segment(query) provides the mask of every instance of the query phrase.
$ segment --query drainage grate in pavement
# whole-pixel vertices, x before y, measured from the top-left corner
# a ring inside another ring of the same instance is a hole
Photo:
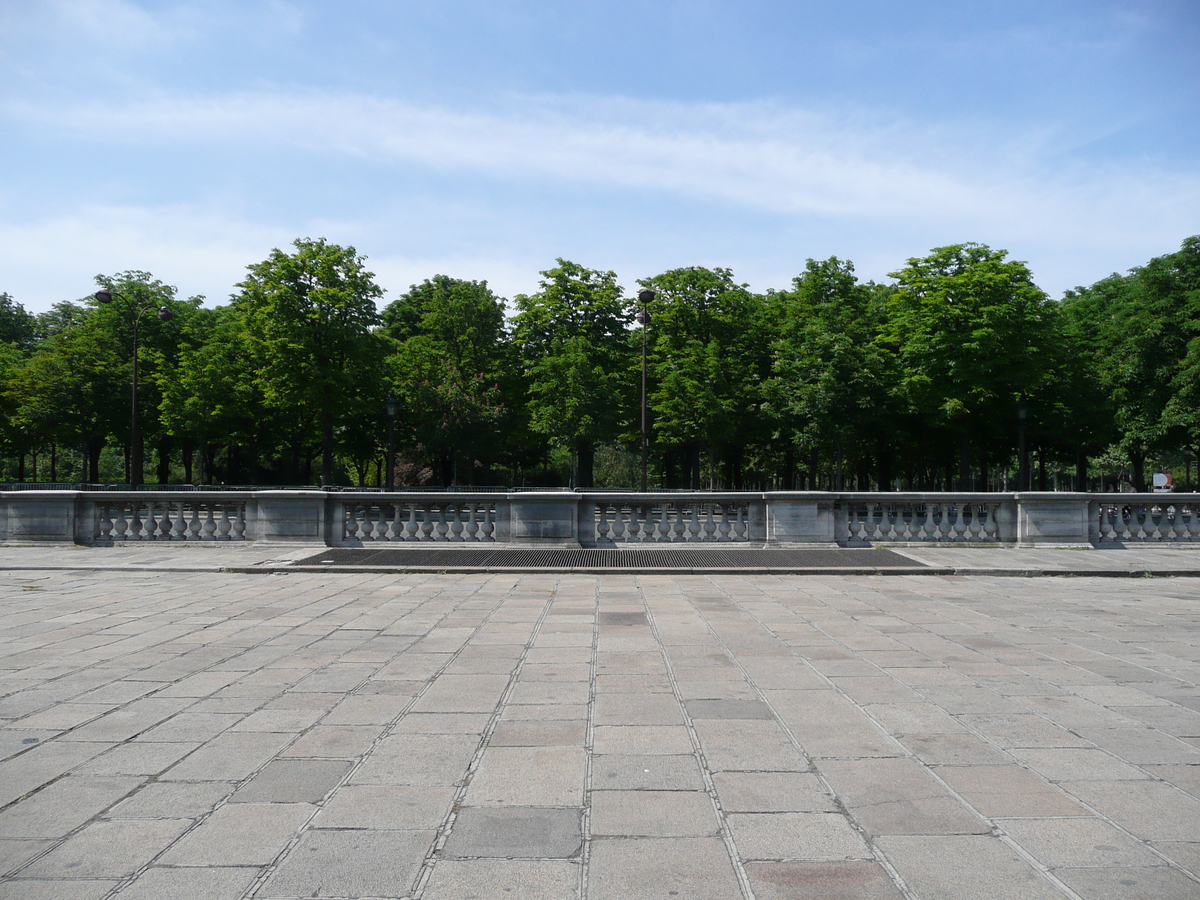
[[[384,548],[334,548],[295,562],[299,566],[352,566],[396,568],[565,569],[763,569],[900,568],[923,569],[925,564],[886,549],[784,549],[742,548],[738,549],[682,547],[642,549],[518,549],[388,547]]]

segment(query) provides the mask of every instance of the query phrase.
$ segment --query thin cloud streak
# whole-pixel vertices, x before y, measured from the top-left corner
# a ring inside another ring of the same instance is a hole
[[[691,104],[585,98],[514,98],[503,114],[460,111],[355,95],[303,96],[249,93],[209,99],[159,98],[130,103],[60,107],[6,104],[4,117],[83,135],[104,131],[144,147],[157,144],[226,145],[252,140],[254,145],[378,162],[414,163],[441,171],[467,170],[499,178],[552,179],[570,184],[645,190],[737,205],[790,217],[812,215],[901,223],[949,222],[965,230],[1000,231],[1024,240],[1091,241],[1108,226],[1178,239],[1200,205],[1200,174],[1145,166],[1132,175],[1128,168],[1064,157],[1063,139],[1033,127],[1026,134],[989,134],[964,126],[923,127],[898,123],[870,124],[813,113],[787,111],[767,103]]]

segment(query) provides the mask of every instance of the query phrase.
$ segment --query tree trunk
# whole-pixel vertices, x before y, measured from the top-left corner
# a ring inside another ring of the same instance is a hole
[[[185,484],[193,484],[194,447],[191,440],[184,439],[181,453],[184,472],[184,480]]]
[[[95,437],[90,437],[87,441],[87,453],[89,472],[89,479],[90,483],[99,484],[99,464],[100,456],[104,446],[103,440]]]
[[[592,488],[594,484],[594,471],[595,447],[593,441],[582,439],[576,442],[577,468],[576,486],[582,488]]]
[[[333,432],[333,415],[331,411],[325,411],[321,415],[322,449],[322,486],[331,486],[333,482],[334,447]]]
[[[1075,489],[1078,491],[1084,491],[1088,490],[1088,470],[1087,457],[1082,446],[1078,446],[1076,457],[1076,480]]]
[[[170,475],[170,456],[171,442],[169,438],[163,438],[157,445],[158,456],[157,471],[157,484],[168,484]]]
[[[58,479],[57,470],[57,446],[55,442],[51,442],[50,449],[50,481],[53,483],[57,483]]]
[[[1138,493],[1143,493],[1147,492],[1147,487],[1145,479],[1145,454],[1141,452],[1130,454],[1130,459],[1135,489]]]
[[[1043,492],[1048,490],[1047,474],[1045,462],[1045,452],[1044,448],[1038,447],[1038,490]]]
[[[792,491],[796,490],[796,456],[795,447],[793,443],[789,441],[785,447],[782,486],[784,491]]]

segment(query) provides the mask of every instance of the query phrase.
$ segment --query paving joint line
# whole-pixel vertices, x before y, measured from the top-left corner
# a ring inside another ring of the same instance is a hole
[[[674,668],[660,633],[654,613],[644,587],[638,579],[637,585],[652,633],[658,646],[659,653],[667,671],[668,680],[682,716],[705,785],[731,865],[744,900],[755,900],[756,896],[751,882],[740,857],[734,837],[724,814],[712,774],[708,766],[706,756],[692,717],[687,709],[675,675]]]
[[[589,671],[589,690],[588,709],[584,745],[585,756],[584,805],[581,817],[581,862],[579,876],[579,900],[587,900],[590,889],[590,878],[592,795],[596,691],[596,679],[598,668],[599,616],[601,609],[599,583],[596,579],[592,607],[592,641]]]

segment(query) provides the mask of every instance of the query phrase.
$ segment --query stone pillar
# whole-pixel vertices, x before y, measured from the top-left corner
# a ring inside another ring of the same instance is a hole
[[[320,491],[281,491],[254,492],[252,496],[258,506],[254,532],[256,541],[270,543],[306,543],[335,545],[341,540],[340,525],[337,534],[333,533],[334,526],[341,522],[341,516],[330,512],[331,507],[335,513],[341,512],[337,494]]]
[[[1094,498],[1085,493],[1044,492],[1022,492],[1015,495],[1017,502],[1017,546],[1028,547],[1091,548],[1089,538],[1089,501]]]
[[[836,542],[833,495],[813,492],[769,492],[765,495],[766,542],[767,546],[786,546],[809,545],[834,546]]]
[[[510,527],[508,540],[513,543],[562,548],[577,548],[581,546],[578,521],[580,496],[573,492],[546,492],[513,493],[508,495],[510,510]]]

